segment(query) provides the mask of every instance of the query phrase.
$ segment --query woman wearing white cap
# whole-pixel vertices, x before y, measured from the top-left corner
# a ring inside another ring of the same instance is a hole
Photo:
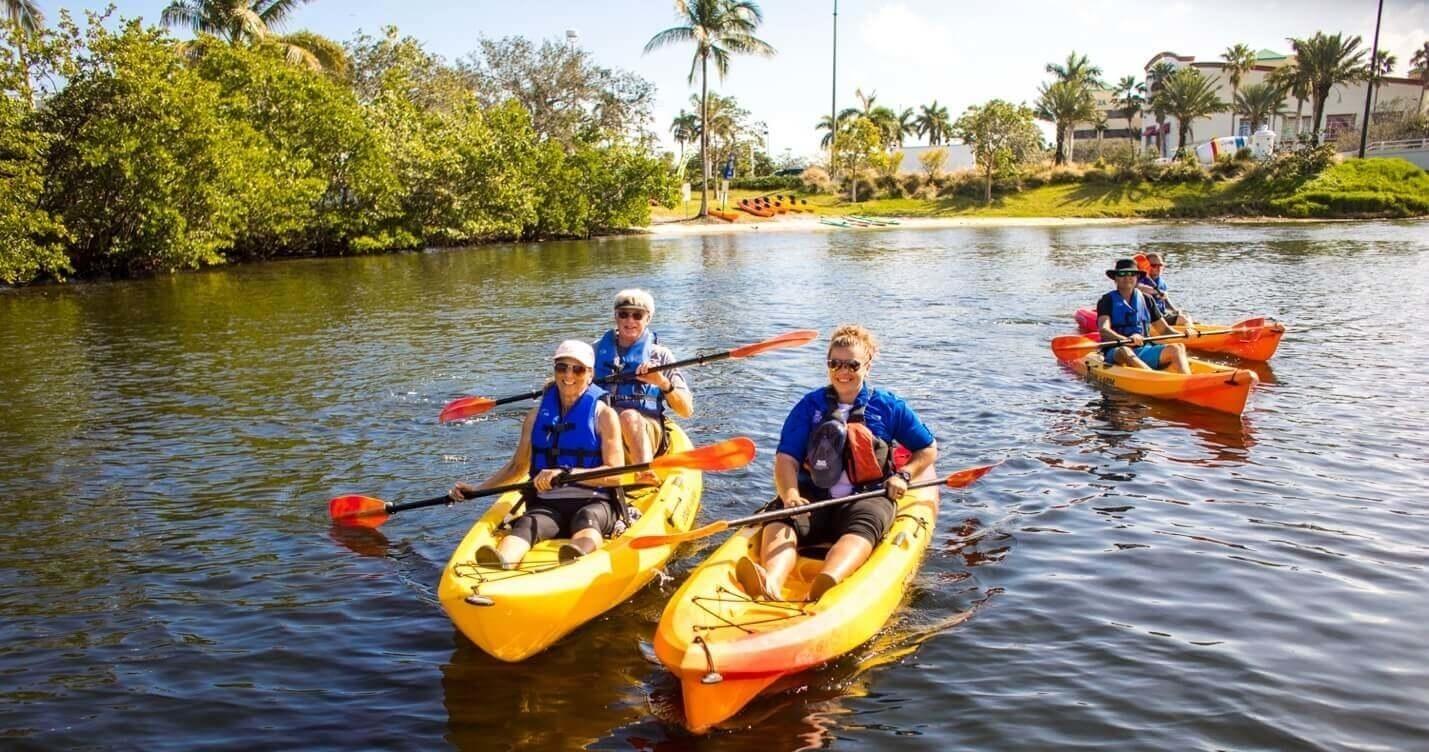
[[[648,328],[654,312],[653,296],[641,289],[627,289],[618,293],[614,301],[615,327],[605,333],[595,346],[597,379],[606,379],[618,374],[625,377],[611,387],[610,401],[618,414],[627,452],[626,459],[631,464],[649,462],[664,443],[664,411],[667,404],[679,417],[688,418],[693,414],[693,399],[685,378],[678,370],[650,372],[651,368],[675,362],[673,353],[658,341],[658,336]]]
[[[513,569],[536,541],[569,536],[573,542],[560,547],[560,561],[569,561],[594,551],[611,532],[622,513],[611,487],[620,485],[620,476],[588,481],[581,484],[557,485],[560,478],[573,469],[599,469],[623,465],[620,428],[615,410],[603,402],[604,391],[593,385],[595,356],[591,346],[575,339],[561,342],[554,355],[554,380],[543,395],[540,404],[526,416],[519,441],[511,459],[491,477],[477,487],[458,482],[449,494],[457,501],[480,489],[513,483],[530,474],[534,490],[527,492],[524,514],[511,522],[511,532],[502,539],[498,547],[484,546],[475,551],[478,565]]]

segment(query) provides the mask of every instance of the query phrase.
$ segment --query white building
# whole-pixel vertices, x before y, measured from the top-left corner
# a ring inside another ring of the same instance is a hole
[[[945,155],[941,169],[946,173],[973,168],[976,164],[971,150],[967,145],[959,143],[934,146],[909,146],[901,147],[903,157],[899,169],[899,174],[922,173],[926,171],[923,166],[921,160],[922,155],[936,149],[944,149]]]
[[[1358,82],[1334,87],[1326,103],[1322,127],[1330,140],[1342,129],[1359,129],[1364,111],[1368,82]],[[1224,60],[1198,62],[1196,58],[1167,51],[1153,56],[1143,67],[1147,74],[1159,63],[1166,62],[1176,69],[1191,67],[1217,82],[1219,99],[1229,106],[1234,100]],[[1132,123],[1142,146],[1160,150],[1163,156],[1170,156],[1179,150],[1177,121],[1169,116],[1164,123],[1156,123],[1150,112],[1133,115]],[[1220,136],[1249,135],[1249,122],[1229,110],[1192,122],[1187,144],[1193,145]],[[1284,112],[1268,124],[1283,139],[1294,139],[1298,133],[1309,133],[1313,128],[1313,101],[1305,100],[1298,129],[1295,116],[1295,99],[1287,95]],[[1415,78],[1384,77],[1379,87],[1377,102],[1383,105],[1398,99],[1413,108],[1420,102],[1421,83]],[[1116,107],[1113,92],[1097,91],[1097,107],[1106,115],[1109,127],[1102,135],[1107,139],[1128,137],[1124,112]],[[1294,62],[1294,57],[1267,50],[1257,52],[1257,63],[1239,85],[1264,82],[1272,71]],[[1090,123],[1078,123],[1075,133],[1077,142],[1095,138],[1096,132]]]

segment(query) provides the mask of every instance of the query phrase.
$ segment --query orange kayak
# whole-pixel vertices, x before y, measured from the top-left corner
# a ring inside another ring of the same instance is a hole
[[[1156,398],[1180,401],[1235,415],[1242,413],[1251,390],[1260,380],[1252,370],[1233,368],[1189,358],[1193,373],[1188,375],[1165,370],[1152,370],[1105,364],[1101,351],[1095,351],[1084,357],[1066,361],[1070,367],[1086,380],[1096,385],[1113,387],[1134,394]]]
[[[709,209],[709,215],[728,222],[734,222],[739,218],[740,214],[735,211],[729,211],[717,209]]]
[[[1229,327],[1207,324],[1197,324],[1197,330],[1204,332],[1214,332],[1226,329],[1235,330],[1218,334],[1204,334],[1200,337],[1183,341],[1188,349],[1202,352],[1228,354],[1248,360],[1267,361],[1275,354],[1287,327],[1271,318],[1258,317],[1239,322]],[[1080,331],[1092,339],[1098,339],[1095,310],[1090,309],[1080,309],[1074,314]],[[1184,326],[1174,326],[1179,331],[1184,331]]]
[[[766,218],[774,216],[774,210],[766,208],[752,202],[747,199],[744,199],[739,202],[739,209],[752,215]]]
[[[745,527],[732,536],[702,563],[668,603],[655,634],[654,647],[658,659],[681,681],[685,726],[699,734],[735,715],[760,693],[781,678],[822,665],[856,648],[881,630],[902,601],[932,536],[938,508],[938,486],[909,491],[900,501],[897,517],[868,560],[846,579],[812,603],[806,597],[823,561],[801,555],[778,601],[752,601],[736,581],[735,565],[746,554],[758,560],[759,527]],[[933,477],[931,470],[919,479]]]

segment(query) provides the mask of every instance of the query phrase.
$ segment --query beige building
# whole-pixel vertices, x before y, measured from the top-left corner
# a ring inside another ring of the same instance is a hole
[[[1182,145],[1176,143],[1179,127],[1174,117],[1158,124],[1149,112],[1133,115],[1134,134],[1127,133],[1124,112],[1115,106],[1113,91],[1094,92],[1098,107],[1107,117],[1109,128],[1102,133],[1104,139],[1137,137],[1144,148],[1158,149],[1165,157],[1175,153]],[[1368,84],[1364,81],[1335,87],[1327,100],[1322,128],[1331,139],[1341,130],[1359,128],[1362,121]],[[1223,60],[1197,61],[1195,57],[1179,55],[1168,51],[1153,56],[1144,66],[1143,77],[1163,61],[1175,68],[1191,67],[1217,82],[1220,99],[1229,105],[1234,99]],[[1192,122],[1188,143],[1192,145],[1220,136],[1249,135],[1249,123],[1239,116],[1227,111]],[[1377,102],[1381,110],[1395,101],[1410,109],[1420,104],[1421,83],[1417,79],[1401,77],[1385,77],[1378,89]],[[1299,133],[1309,133],[1312,129],[1313,101],[1305,99],[1298,126],[1295,115],[1296,99],[1287,95],[1284,110],[1269,126],[1283,139],[1294,138]],[[1240,85],[1263,82],[1276,69],[1294,62],[1294,57],[1269,50],[1260,50],[1255,68],[1243,77]],[[1095,139],[1096,131],[1090,123],[1077,123],[1076,140]]]

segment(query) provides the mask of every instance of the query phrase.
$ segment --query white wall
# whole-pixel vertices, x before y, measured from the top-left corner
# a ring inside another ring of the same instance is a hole
[[[975,160],[969,147],[962,143],[937,146],[908,146],[901,149],[903,153],[903,159],[899,169],[899,174],[923,173],[924,169],[920,161],[921,155],[934,149],[943,149],[946,153],[942,169],[945,173],[974,168]]]

